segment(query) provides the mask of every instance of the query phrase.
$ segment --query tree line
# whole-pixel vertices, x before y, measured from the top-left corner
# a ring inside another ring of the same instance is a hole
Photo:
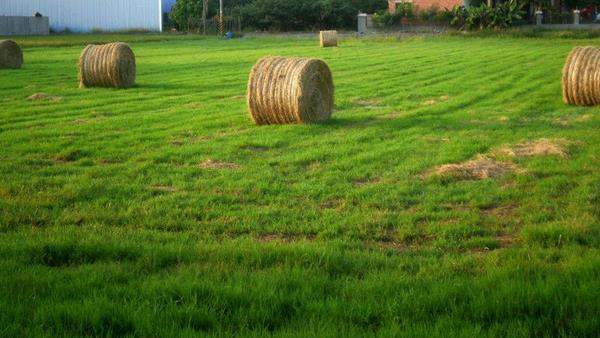
[[[383,0],[224,0],[224,8],[227,15],[241,18],[244,28],[253,30],[276,31],[296,31],[320,29],[339,29],[343,28],[352,29],[356,27],[357,17],[358,12],[372,13],[387,9],[387,1]],[[175,25],[177,29],[191,31],[199,29],[202,21],[203,5],[207,1],[207,18],[212,18],[218,14],[219,6],[218,0],[177,0],[169,16]]]

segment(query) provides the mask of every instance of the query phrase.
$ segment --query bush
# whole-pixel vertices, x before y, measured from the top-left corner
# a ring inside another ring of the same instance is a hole
[[[465,29],[470,30],[474,29],[501,28],[507,28],[512,26],[515,21],[522,19],[524,3],[519,4],[516,0],[509,0],[509,1],[490,7],[482,3],[480,6],[467,8],[463,6],[455,6],[452,12],[453,16],[451,23],[461,29]]]
[[[373,24],[377,27],[383,28],[384,27],[391,27],[400,25],[403,18],[411,19],[415,17],[412,5],[411,3],[403,3],[398,5],[396,12],[393,14],[388,11],[383,11],[376,13],[373,17]]]

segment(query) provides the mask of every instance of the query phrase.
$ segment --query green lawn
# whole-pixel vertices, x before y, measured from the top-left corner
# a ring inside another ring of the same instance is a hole
[[[600,45],[594,40],[456,37],[342,40],[339,48],[319,49],[317,39],[249,38],[227,41],[181,37],[152,42],[126,36],[138,58],[138,85],[130,90],[78,89],[76,64],[86,36],[60,37],[22,39],[26,60],[22,71],[0,70],[0,337],[73,336],[354,336],[451,336],[597,336],[600,327],[600,110],[567,106],[561,102],[560,74],[566,54],[576,45]],[[253,64],[264,55],[320,57],[330,65],[336,86],[336,109],[331,122],[314,125],[254,126],[245,108],[246,79]],[[441,165],[469,161],[481,154],[509,169],[504,175],[480,180],[431,174]],[[505,149],[540,140],[562,147],[563,154],[511,156]],[[47,93],[47,99],[27,100],[32,94]]]

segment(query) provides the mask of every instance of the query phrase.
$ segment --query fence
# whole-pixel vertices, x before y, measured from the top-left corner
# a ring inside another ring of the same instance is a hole
[[[223,22],[224,32],[230,32],[241,33],[243,30],[242,21],[242,17],[225,16]],[[219,17],[215,17],[206,20],[206,26],[205,26],[203,20],[200,20],[199,33],[201,34],[205,33],[208,35],[215,35],[219,34]],[[206,29],[204,32],[204,26]]]
[[[0,16],[0,36],[19,35],[49,35],[49,17],[41,17],[9,16]]]

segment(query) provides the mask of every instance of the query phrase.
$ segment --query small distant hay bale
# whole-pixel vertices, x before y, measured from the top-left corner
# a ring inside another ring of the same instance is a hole
[[[600,50],[594,47],[587,46],[585,47],[576,47],[571,51],[566,60],[562,73],[562,83],[563,99],[565,103],[582,106],[591,106],[600,104]]]
[[[80,88],[92,87],[103,87],[130,88],[135,84],[136,68],[135,56],[129,45],[122,43],[112,43],[103,45],[88,45],[83,51],[80,57],[79,70]]]
[[[334,103],[334,86],[331,72],[327,64],[322,60],[306,58],[265,57],[258,61],[253,67],[249,77],[247,96],[248,108],[252,119],[257,125],[320,122],[328,120],[331,116]]]
[[[337,42],[337,31],[333,30],[329,30],[331,31],[320,31],[320,43],[321,47],[337,47],[338,43]]]
[[[23,61],[23,54],[21,49],[19,45],[15,42],[11,40],[2,40],[0,43],[0,69],[18,69],[22,67]]]

